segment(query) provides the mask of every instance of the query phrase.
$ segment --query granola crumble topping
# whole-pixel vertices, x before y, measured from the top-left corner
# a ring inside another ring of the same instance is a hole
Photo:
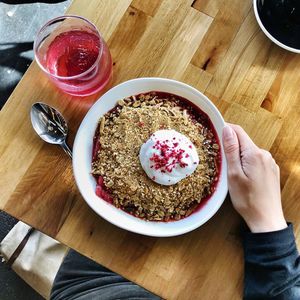
[[[194,111],[182,98],[172,94],[157,92],[151,92],[119,100],[117,106],[101,118],[95,136],[96,145],[92,165],[92,172],[102,184],[102,194],[109,198],[114,205],[138,217],[151,221],[163,221],[178,220],[191,214],[197,207],[202,199],[209,197],[214,191],[219,174],[220,164],[220,153],[218,141],[212,128],[207,125],[207,121],[199,113]],[[149,138],[152,134],[161,129],[173,129],[188,137],[195,146],[199,157],[199,164],[193,174],[173,185],[167,186],[158,184],[148,177],[142,167],[139,160],[139,152],[141,147]]]

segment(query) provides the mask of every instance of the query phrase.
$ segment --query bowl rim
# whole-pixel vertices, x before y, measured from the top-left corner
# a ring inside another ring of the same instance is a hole
[[[121,224],[116,220],[96,210],[90,199],[86,199],[86,195],[83,184],[79,180],[80,174],[76,163],[79,151],[79,143],[80,135],[84,129],[90,113],[97,103],[106,95],[117,89],[130,84],[137,84],[140,82],[150,81],[168,82],[168,84],[174,84],[199,95],[207,102],[209,106],[217,116],[223,127],[225,126],[225,122],[221,114],[214,104],[202,93],[193,87],[182,82],[167,78],[153,77],[142,77],[133,79],[120,83],[109,90],[104,94],[92,105],[80,124],[75,137],[73,147],[73,160],[72,158],[73,172],[77,187],[79,190],[81,195],[90,208],[98,215],[110,223],[118,227],[126,230],[132,232],[147,236],[158,237],[168,237],[181,235],[194,230],[205,223],[215,215],[225,201],[228,190],[227,175],[222,173],[227,170],[227,162],[225,157],[221,138],[219,134],[222,154],[222,169],[220,174],[220,178],[223,178],[222,184],[225,191],[222,195],[222,199],[218,199],[217,203],[198,223],[187,226],[184,226],[170,233],[165,230],[161,232],[145,232],[138,227],[132,228],[126,224]],[[132,218],[140,220],[145,224],[149,222],[127,214],[128,213],[122,211],[122,213],[127,215]],[[175,223],[188,219],[195,214],[191,214],[191,215],[178,221],[174,221]],[[160,225],[174,222],[154,222],[153,220],[152,224],[159,223]],[[221,179],[220,180],[217,186],[217,190],[220,185]],[[102,116],[99,112],[99,118]],[[112,206],[112,204],[106,203],[108,205]],[[114,103],[117,103],[117,98]],[[106,201],[100,198],[104,202]]]
[[[259,0],[253,0],[253,4],[254,12],[256,19],[260,27],[266,36],[272,41],[280,47],[291,52],[299,54],[300,53],[300,49],[295,48],[288,46],[284,44],[278,40],[272,35],[269,32],[265,27],[262,22],[259,15],[257,5],[257,1]]]

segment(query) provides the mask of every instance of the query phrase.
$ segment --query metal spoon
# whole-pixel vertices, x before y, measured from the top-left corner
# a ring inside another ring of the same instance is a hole
[[[45,141],[51,144],[55,144],[61,146],[66,153],[72,158],[72,152],[66,143],[66,138],[68,133],[68,129],[67,124],[62,115],[54,108],[44,103],[38,102],[32,105],[30,114],[31,118],[31,122],[34,129],[39,136]]]

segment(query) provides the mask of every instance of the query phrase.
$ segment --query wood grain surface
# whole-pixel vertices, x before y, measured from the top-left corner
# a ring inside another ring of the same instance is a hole
[[[250,0],[195,0],[101,0],[80,1],[74,0],[68,13],[83,15],[95,23],[108,43],[114,62],[114,74],[108,88],[128,79],[144,76],[156,76],[172,78],[186,82],[206,94],[220,110],[226,121],[240,124],[260,147],[270,150],[281,169],[282,200],[287,220],[294,223],[297,243],[300,244],[300,150],[300,55],[287,52],[269,41],[257,25]],[[59,109],[67,119],[70,127],[70,144],[83,117],[98,95],[82,99],[65,95],[53,86],[34,61],[0,113],[0,178],[1,188],[0,207],[5,211],[40,230],[166,299],[241,299],[243,283],[243,257],[239,231],[241,219],[234,211],[228,198],[214,217],[199,229],[179,237],[171,238],[151,238],[127,232],[112,225],[100,218],[89,208],[80,195],[75,185],[70,160],[59,148],[44,143],[35,135],[30,124],[29,113],[31,105],[39,99]]]

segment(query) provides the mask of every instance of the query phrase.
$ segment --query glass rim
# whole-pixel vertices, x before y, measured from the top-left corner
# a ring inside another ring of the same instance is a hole
[[[102,55],[103,49],[103,43],[100,43],[103,39],[99,31],[95,25],[87,19],[81,16],[75,15],[62,15],[64,16],[59,16],[55,18],[51,19],[40,28],[35,37],[33,47],[34,53],[34,57],[39,67],[48,75],[57,79],[66,80],[70,80],[79,78],[88,74],[99,62]],[[43,65],[40,60],[37,54],[37,50],[39,45],[37,45],[37,41],[39,36],[47,27],[53,23],[57,22],[59,20],[67,19],[70,18],[80,19],[92,26],[93,28],[96,32],[99,38],[100,44],[99,52],[97,58],[93,64],[93,65],[83,72],[73,76],[61,76],[50,73]]]

